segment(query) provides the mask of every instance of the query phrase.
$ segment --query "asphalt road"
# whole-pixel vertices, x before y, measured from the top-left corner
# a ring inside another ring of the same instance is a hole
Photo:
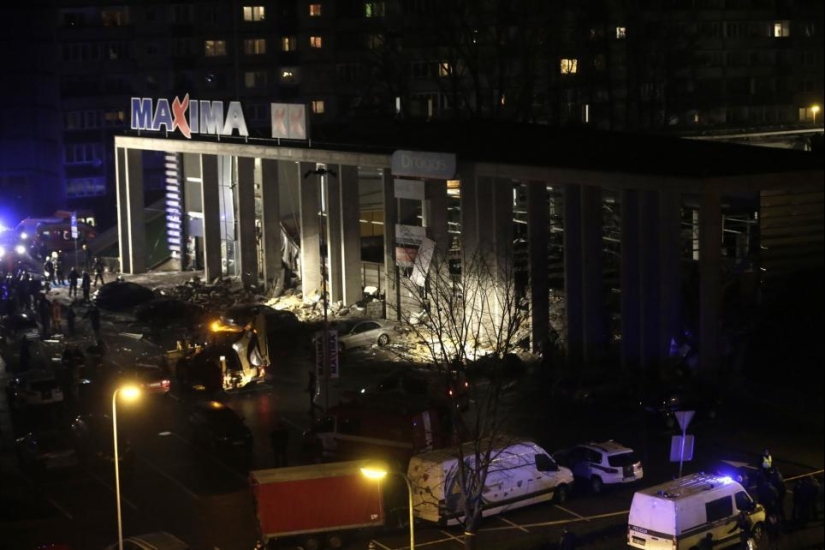
[[[189,402],[173,395],[148,397],[137,403],[118,407],[119,428],[137,450],[135,470],[122,473],[123,530],[126,535],[161,530],[171,531],[197,548],[251,548],[254,541],[254,518],[245,499],[246,473],[244,466],[225,462],[193,444],[187,421]],[[11,444],[13,432],[30,420],[27,415],[10,414],[4,397],[0,397],[0,474],[2,481],[0,488],[0,549],[28,550],[44,543],[69,543],[74,550],[101,549],[117,539],[113,472],[80,468],[66,475],[35,479],[18,471]],[[801,422],[798,414],[774,403],[752,401],[748,407],[728,407],[715,422],[694,423],[688,431],[696,436],[695,460],[684,465],[684,473],[695,471],[707,460],[721,457],[755,461],[763,446],[771,448],[777,465],[791,483],[797,476],[815,473],[821,478],[824,458],[822,422]],[[579,442],[612,438],[636,449],[644,460],[645,478],[640,485],[652,485],[678,475],[678,465],[667,460],[673,433],[639,415],[578,414],[539,405],[547,398],[527,374],[504,398],[511,405],[513,429],[540,442],[550,452]],[[501,550],[512,548],[553,548],[563,525],[569,525],[579,536],[581,548],[612,549],[625,547],[626,514],[636,485],[593,495],[580,486],[565,505],[539,505],[485,520],[478,538],[478,548]],[[300,434],[312,422],[307,410],[306,375],[315,360],[302,350],[284,358],[267,384],[225,397],[226,403],[244,416],[255,437],[252,468],[268,468],[274,464],[268,435],[278,417],[290,428],[289,460],[294,464],[309,461],[300,448]],[[394,367],[391,356],[375,350],[349,351],[342,356],[341,379],[330,382],[328,395],[323,394],[318,402],[334,404],[344,391],[360,389]],[[108,362],[152,361],[152,345],[122,334],[125,326],[104,317],[103,333],[114,352]],[[364,550],[371,541],[381,550],[405,548],[408,544],[408,526],[393,518],[384,532],[348,542],[344,550]],[[420,523],[415,525],[417,546],[441,550],[461,548],[463,532]],[[822,520],[807,529],[788,533],[784,549],[823,547]],[[60,352],[63,342],[42,344],[41,354],[45,361]],[[89,335],[82,328],[75,340],[81,341]]]

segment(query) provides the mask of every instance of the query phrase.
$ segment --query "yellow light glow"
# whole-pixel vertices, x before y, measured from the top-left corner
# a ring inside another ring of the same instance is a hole
[[[136,386],[130,385],[121,387],[118,391],[119,395],[125,400],[130,401],[137,399],[141,394],[141,390]]]
[[[387,475],[387,471],[373,469],[371,468],[365,467],[361,469],[362,474],[368,478],[378,480],[383,479]]]
[[[817,105],[813,105],[811,108],[813,113],[815,114],[819,112],[820,111],[820,107]]]

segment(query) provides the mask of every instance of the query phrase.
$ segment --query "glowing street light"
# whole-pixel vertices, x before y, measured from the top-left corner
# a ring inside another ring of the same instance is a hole
[[[408,493],[409,521],[410,541],[410,549],[414,550],[415,546],[414,535],[413,495],[413,489],[409,477],[402,472],[396,471],[390,471],[384,464],[378,463],[370,463],[359,469],[365,477],[379,481],[391,473],[401,476],[406,482]]]
[[[125,401],[133,401],[140,396],[140,389],[132,385],[127,385],[115,389],[112,398],[113,435],[115,479],[118,532],[118,549],[123,550],[123,540],[120,491],[119,470],[118,443],[117,426],[117,397],[119,393]]]
[[[813,105],[811,108],[811,110],[813,114],[813,120],[814,126],[816,123],[816,116],[820,109],[821,108],[817,105]]]

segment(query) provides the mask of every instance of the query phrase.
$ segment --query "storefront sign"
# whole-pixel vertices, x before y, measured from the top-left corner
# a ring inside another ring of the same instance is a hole
[[[398,150],[393,153],[391,160],[392,175],[440,179],[453,179],[456,172],[456,158],[455,154]]]
[[[161,98],[154,102],[152,98],[131,98],[131,130],[141,130],[173,132],[178,129],[184,137],[191,139],[193,134],[231,136],[236,129],[239,136],[249,137],[248,131],[240,102],[230,101],[224,117],[224,105],[223,101],[190,100],[188,93],[183,98],[175,97],[171,104],[167,98]]]

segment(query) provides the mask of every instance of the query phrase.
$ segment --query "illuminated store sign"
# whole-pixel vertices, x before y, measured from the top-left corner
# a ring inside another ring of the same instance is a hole
[[[236,130],[239,136],[249,137],[248,130],[240,102],[232,101],[228,103],[228,108],[224,117],[224,105],[223,101],[190,100],[188,93],[183,98],[175,97],[171,104],[168,99],[162,98],[155,101],[151,98],[131,98],[131,129],[173,132],[178,129],[184,137],[191,139],[193,134],[229,136]]]

